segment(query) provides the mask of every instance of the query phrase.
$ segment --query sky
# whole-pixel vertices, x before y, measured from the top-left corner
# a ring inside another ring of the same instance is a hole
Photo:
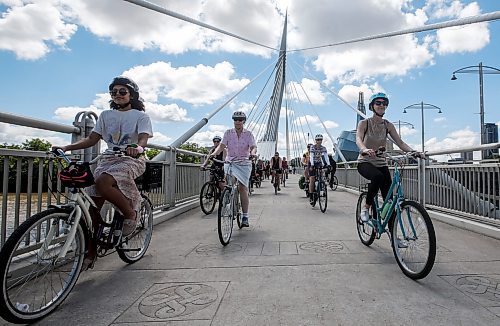
[[[231,113],[241,109],[254,118],[263,112],[271,91],[266,83],[278,58],[279,49],[286,12],[288,16],[286,79],[288,92],[283,103],[288,103],[290,127],[302,135],[290,137],[300,143],[295,148],[305,149],[305,143],[318,133],[325,135],[325,144],[330,152],[333,142],[342,131],[355,129],[356,113],[331,92],[335,93],[356,108],[359,91],[364,93],[365,101],[375,92],[386,92],[391,100],[385,118],[400,126],[403,140],[416,149],[421,149],[422,121],[418,104],[424,102],[441,108],[442,114],[428,107],[424,110],[425,150],[438,150],[478,145],[480,141],[479,73],[457,73],[457,80],[451,81],[452,72],[482,62],[484,66],[500,69],[500,21],[495,21],[303,51],[294,50],[324,45],[492,12],[500,10],[500,0],[469,1],[465,0],[214,0],[154,0],[150,1],[169,10],[237,35],[266,47],[247,42],[120,0],[0,0],[0,86],[0,111],[70,125],[78,112],[91,110],[98,114],[109,107],[108,85],[116,75],[130,76],[138,85],[153,123],[154,137],[150,142],[160,145],[169,145],[200,120],[216,110],[257,76],[262,74],[216,115],[188,141],[209,146],[213,137],[232,127]],[[58,146],[71,142],[69,135],[0,123],[0,143],[17,144],[34,137],[45,139]],[[484,122],[500,125],[500,108],[498,102],[500,75],[484,74]],[[281,118],[279,130],[279,151],[285,154],[285,119]],[[255,119],[253,130],[256,135],[262,122]],[[404,114],[403,107],[413,107]]]

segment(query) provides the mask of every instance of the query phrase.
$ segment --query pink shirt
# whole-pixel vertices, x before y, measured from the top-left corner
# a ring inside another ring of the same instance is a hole
[[[223,137],[222,142],[227,148],[227,153],[226,160],[229,161],[236,159],[237,160],[248,159],[250,153],[250,149],[252,146],[256,146],[255,140],[253,135],[249,130],[243,129],[239,137],[238,137],[235,127],[226,131]]]

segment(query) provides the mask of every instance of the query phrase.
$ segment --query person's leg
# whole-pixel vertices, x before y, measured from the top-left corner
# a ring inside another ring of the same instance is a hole
[[[277,180],[278,185],[278,189],[279,191],[281,190],[280,185],[282,181],[282,174],[277,174],[277,176],[278,182]]]
[[[384,180],[385,176],[378,168],[367,162],[360,162],[357,168],[359,173],[365,178],[371,181],[368,187],[368,192],[365,205],[365,208],[368,208],[374,204],[374,199],[382,185],[385,181]]]
[[[123,215],[125,219],[136,220],[136,213],[131,204],[130,200],[116,187],[117,185],[116,180],[110,175],[106,173],[102,173],[95,181],[96,191],[106,200],[113,204],[120,210]]]

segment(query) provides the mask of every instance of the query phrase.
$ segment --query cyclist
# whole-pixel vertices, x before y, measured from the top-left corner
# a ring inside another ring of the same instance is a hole
[[[304,169],[304,174],[305,182],[309,182],[309,174],[308,167],[310,159],[310,153],[309,151],[312,144],[309,144],[308,143],[306,152],[303,155],[301,162]]]
[[[237,178],[242,208],[242,226],[249,227],[249,217],[248,212],[249,208],[248,185],[252,166],[249,158],[254,157],[257,149],[255,140],[253,135],[250,131],[243,128],[246,118],[245,112],[239,111],[235,111],[232,116],[234,124],[234,128],[227,130],[224,134],[222,141],[216,149],[210,156],[214,157],[227,148],[227,154],[226,161],[235,161],[232,165],[232,176]],[[229,165],[225,164],[224,169],[226,174],[229,170]]]
[[[205,169],[209,162],[212,162],[212,166],[216,169],[214,169],[216,179],[219,180],[218,185],[221,191],[224,189],[225,184],[225,180],[224,172],[223,168],[224,164],[207,159],[201,166],[200,169]],[[212,154],[219,145],[221,141],[222,140],[220,136],[214,136],[213,140],[213,146],[210,150],[209,154]],[[224,160],[227,154],[227,150],[225,148],[220,154],[214,157],[215,158],[219,160]]]
[[[333,154],[329,153],[331,154],[328,154],[329,162],[331,167],[329,183],[330,188],[333,189],[334,180],[334,176],[336,172],[337,166],[337,164],[333,157]]]
[[[329,162],[327,154],[327,149],[322,145],[323,137],[321,134],[317,134],[315,137],[316,144],[312,145],[309,149],[310,157],[308,166],[309,170],[309,184],[310,204],[313,205],[314,201],[314,193],[315,189],[314,189],[316,173],[317,168],[320,168],[326,165],[329,170],[331,168]]]
[[[282,166],[284,174],[286,179],[288,179],[288,175],[289,171],[288,163],[286,157],[283,157],[282,160]]]
[[[278,187],[278,191],[281,191],[280,185],[281,181],[282,171],[282,160],[280,156],[279,157],[279,152],[276,152],[274,156],[271,159],[272,179],[272,184],[277,183]]]
[[[387,135],[389,134],[401,150],[408,152],[414,151],[412,148],[402,141],[393,124],[387,120],[383,118],[389,103],[389,99],[385,93],[376,93],[370,97],[369,106],[369,110],[373,111],[373,116],[360,121],[357,127],[356,138],[356,143],[359,148],[358,166],[357,167],[359,173],[365,178],[371,181],[368,187],[368,192],[365,203],[361,211],[361,218],[364,223],[370,219],[369,210],[374,203],[374,198],[380,189],[384,199],[387,196],[392,180],[385,158],[376,156],[376,151],[381,147],[386,147]],[[423,153],[418,153],[419,156],[424,157]]]
[[[64,151],[83,149],[93,146],[102,139],[107,143],[107,148],[104,154],[113,154],[113,149],[117,147],[126,151],[126,156],[105,155],[100,159],[94,172],[95,185],[89,187],[88,191],[97,206],[97,210],[90,208],[93,223],[96,229],[100,219],[98,213],[106,200],[115,205],[124,216],[123,229],[123,236],[129,236],[136,228],[137,213],[140,209],[141,196],[133,180],[145,172],[145,164],[144,149],[147,145],[148,140],[153,134],[150,117],[145,113],[145,107],[139,96],[139,88],[136,83],[126,76],[118,76],[113,79],[109,86],[109,92],[111,96],[110,109],[102,112],[94,128],[89,136],[74,143],[61,147],[53,146],[53,150],[60,149]],[[95,249],[91,246],[87,255],[91,260],[95,255]]]

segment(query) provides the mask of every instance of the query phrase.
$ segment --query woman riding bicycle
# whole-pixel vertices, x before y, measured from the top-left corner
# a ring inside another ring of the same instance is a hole
[[[375,152],[381,147],[385,148],[388,133],[399,148],[406,152],[413,152],[414,150],[404,142],[401,139],[392,123],[383,118],[390,101],[385,93],[376,93],[370,97],[369,106],[369,110],[373,111],[373,116],[359,122],[356,134],[356,143],[359,149],[358,165],[357,168],[359,173],[365,178],[371,181],[368,187],[368,192],[365,203],[361,212],[361,218],[364,223],[370,219],[369,210],[374,203],[374,199],[380,189],[383,198],[386,198],[392,181],[388,166],[384,157],[378,157]]]
[[[274,156],[271,159],[272,183],[277,184],[278,188],[278,191],[281,191],[280,185],[281,181],[282,173],[282,160],[279,154],[279,152],[276,152]]]
[[[60,147],[54,146],[53,150],[59,148],[64,151],[83,149],[93,146],[102,139],[106,142],[108,148],[103,154],[113,154],[116,147],[126,152],[126,156],[105,155],[100,159],[94,172],[95,185],[89,187],[88,191],[97,206],[97,212],[91,210],[93,222],[96,227],[99,222],[98,213],[106,200],[115,205],[120,211],[124,217],[123,228],[123,236],[129,236],[136,228],[137,213],[140,209],[141,197],[134,180],[145,172],[145,164],[144,149],[147,145],[148,138],[153,136],[150,117],[145,113],[145,107],[139,96],[139,89],[136,83],[129,78],[124,76],[114,77],[109,86],[109,92],[111,96],[110,109],[101,113],[93,130],[89,136],[72,144]]]
[[[212,166],[214,167],[214,171],[216,179],[219,180],[218,185],[221,191],[223,190],[225,186],[224,165],[223,163],[212,161],[208,159],[201,165],[200,169],[205,169],[206,165],[210,162],[212,162]],[[216,150],[220,143],[222,139],[220,136],[215,136],[213,139],[213,146],[209,153],[209,155],[211,154]],[[216,156],[214,158],[220,161],[224,161],[227,154],[227,150],[225,149]]]

